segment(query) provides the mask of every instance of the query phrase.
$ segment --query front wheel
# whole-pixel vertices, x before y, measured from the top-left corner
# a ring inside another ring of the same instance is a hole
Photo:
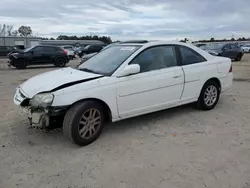
[[[14,60],[16,61],[15,64],[16,69],[26,69],[27,65],[27,64],[26,60],[22,59],[18,59],[20,60]]]
[[[197,103],[198,107],[199,108],[203,110],[210,110],[214,108],[218,102],[220,95],[220,88],[217,82],[211,80],[206,83],[205,84],[203,87],[201,92]]]
[[[85,146],[92,143],[93,142],[98,138],[101,133],[104,126],[104,115],[102,106],[100,104],[93,101],[84,101],[86,102],[81,102],[74,105],[68,110],[65,116],[63,124],[63,131],[66,137],[70,138],[76,144],[80,146]]]

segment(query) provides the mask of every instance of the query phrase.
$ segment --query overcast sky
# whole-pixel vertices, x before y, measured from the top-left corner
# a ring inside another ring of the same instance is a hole
[[[21,0],[1,0],[0,13],[0,23],[13,24],[16,28],[21,25],[26,25],[31,26],[33,33],[42,36],[57,36],[61,34],[72,35],[85,35],[90,34],[105,35],[109,35],[114,39],[132,39],[136,38],[159,39],[180,39],[186,37],[194,40],[214,37],[219,38],[240,37],[245,36],[250,37],[250,0],[115,0]]]

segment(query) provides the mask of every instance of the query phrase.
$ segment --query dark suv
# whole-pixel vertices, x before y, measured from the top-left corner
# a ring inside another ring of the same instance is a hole
[[[55,46],[51,46],[39,45],[40,46],[36,46],[29,48],[28,48],[21,52],[17,53],[12,53],[7,57],[9,57],[9,61],[8,62],[10,66],[14,66],[18,69],[24,69],[29,65],[36,65],[53,64],[58,67],[62,67],[66,65],[69,61],[67,54],[67,52],[60,47]]]

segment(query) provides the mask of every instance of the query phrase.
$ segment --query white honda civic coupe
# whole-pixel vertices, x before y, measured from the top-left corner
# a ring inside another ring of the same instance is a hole
[[[177,42],[158,42],[130,43],[118,44],[100,52],[76,68],[65,68],[41,74],[31,78],[19,86],[16,90],[14,101],[15,104],[21,106],[26,113],[30,122],[31,126],[49,129],[57,127],[62,127],[65,135],[79,145],[82,146],[90,144],[98,138],[105,124],[109,122],[113,122],[189,103],[196,103],[197,107],[204,110],[209,110],[214,108],[219,100],[220,94],[231,87],[233,78],[231,60],[227,58],[213,56],[199,48],[189,44]]]

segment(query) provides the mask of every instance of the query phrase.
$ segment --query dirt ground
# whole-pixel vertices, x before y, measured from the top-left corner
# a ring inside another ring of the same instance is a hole
[[[12,99],[17,86],[32,76],[47,71],[57,69],[53,67],[32,67],[25,70],[18,70],[6,67],[4,60],[0,60],[0,188],[7,188],[21,187],[26,188],[80,188],[84,187],[95,188],[101,187],[106,188],[189,188],[250,188],[250,54],[244,56],[242,62],[234,62],[233,70],[235,75],[235,80],[232,89],[222,95],[217,107],[211,111],[201,111],[193,109],[190,105],[179,107],[107,125],[99,139],[94,143],[86,147],[79,148],[63,137],[62,131],[57,130],[46,133],[39,130],[29,129],[28,122],[19,109],[13,103]],[[76,65],[80,60],[70,62],[70,66]]]

